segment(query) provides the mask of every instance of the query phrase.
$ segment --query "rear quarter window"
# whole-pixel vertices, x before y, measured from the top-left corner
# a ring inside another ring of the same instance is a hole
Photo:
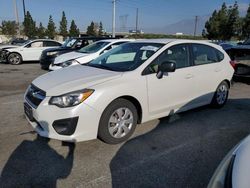
[[[201,65],[215,63],[222,61],[224,58],[224,54],[218,50],[210,46],[202,44],[192,44],[193,59],[194,65]]]

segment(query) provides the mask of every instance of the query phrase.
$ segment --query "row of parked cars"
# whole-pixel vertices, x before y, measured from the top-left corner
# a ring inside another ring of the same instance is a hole
[[[76,64],[76,61],[72,60],[85,56],[81,60],[84,64],[94,59],[100,55],[117,46],[124,43],[133,40],[129,39],[114,39],[99,37],[85,37],[83,38],[72,38],[67,40],[62,44],[59,42],[53,40],[47,39],[28,40],[19,43],[3,45],[0,46],[0,61],[9,63],[15,65],[21,64],[24,61],[40,61],[41,68],[44,69],[56,70],[60,68],[65,67]]]

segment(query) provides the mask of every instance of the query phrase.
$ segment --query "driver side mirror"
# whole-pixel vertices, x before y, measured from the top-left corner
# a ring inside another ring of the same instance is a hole
[[[164,73],[173,72],[175,72],[176,68],[176,63],[172,62],[171,62],[165,61],[167,62],[164,62],[160,65],[159,66],[158,71],[156,75],[158,79],[161,79],[163,77]]]

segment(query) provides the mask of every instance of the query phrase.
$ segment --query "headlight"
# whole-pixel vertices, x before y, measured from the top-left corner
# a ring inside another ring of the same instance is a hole
[[[67,67],[71,65],[75,65],[79,63],[75,60],[69,60],[58,64],[58,66],[60,66],[64,68],[65,67]]]
[[[58,52],[47,52],[47,56],[52,56],[57,55]]]
[[[87,99],[94,91],[95,90],[89,89],[84,89],[84,90],[73,92],[59,96],[52,97],[49,102],[50,105],[55,105],[62,108],[75,106],[81,103]]]

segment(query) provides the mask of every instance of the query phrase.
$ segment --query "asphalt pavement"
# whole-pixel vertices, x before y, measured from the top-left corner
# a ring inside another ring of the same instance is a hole
[[[206,187],[217,166],[230,149],[250,133],[250,85],[237,83],[232,86],[228,103],[221,109],[214,109],[207,106],[149,122],[138,126],[132,138],[126,142],[118,145],[108,145],[98,140],[87,141],[74,144],[63,143],[57,140],[51,140],[37,136],[24,117],[23,112],[23,95],[26,88],[33,79],[47,72],[40,69],[39,63],[15,65],[0,64],[0,181],[0,187],[98,187],[102,188],[111,187],[117,188],[140,187],[184,187],[197,188]]]

